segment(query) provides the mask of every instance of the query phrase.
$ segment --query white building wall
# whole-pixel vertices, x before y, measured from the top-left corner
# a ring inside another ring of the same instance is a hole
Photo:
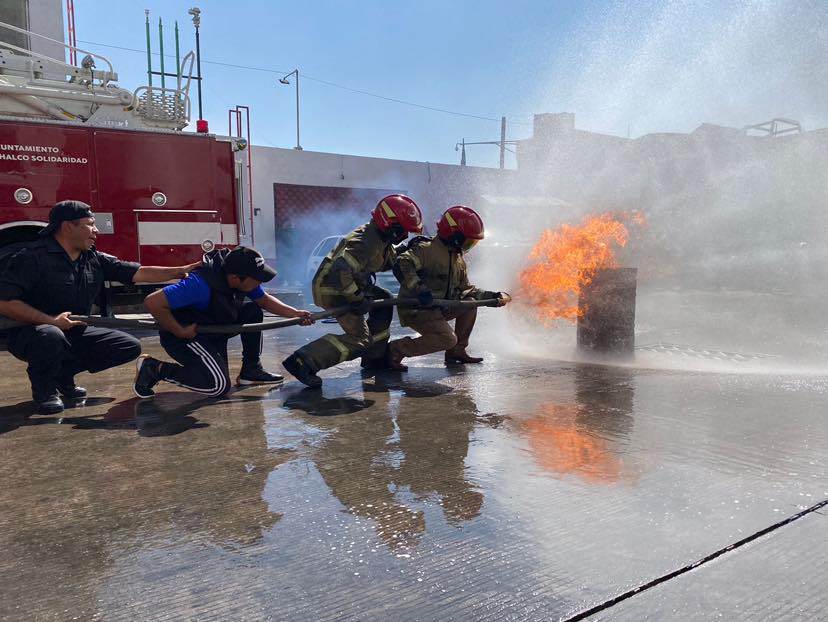
[[[252,151],[254,208],[258,213],[254,220],[255,246],[267,257],[275,257],[275,236],[273,184],[277,183],[356,188],[374,188],[397,189],[405,192],[415,200],[422,209],[428,229],[433,232],[435,222],[444,209],[455,204],[467,204],[473,207],[483,193],[499,194],[513,178],[515,171],[356,156],[255,146]],[[365,205],[366,220],[374,205]]]

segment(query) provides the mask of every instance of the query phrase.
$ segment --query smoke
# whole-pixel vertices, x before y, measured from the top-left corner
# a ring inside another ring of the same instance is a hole
[[[274,187],[277,264],[280,270],[282,286],[308,288],[319,261],[319,255],[323,257],[335,246],[336,240],[328,240],[320,246],[324,239],[333,236],[342,236],[371,220],[371,213],[381,198],[401,191],[394,189],[395,185],[379,183],[366,187],[309,186],[277,183]],[[375,180],[379,182],[400,181],[396,180]]]
[[[333,236],[342,236],[370,220],[370,212],[356,207],[345,208],[339,203],[322,202],[309,209],[303,210],[292,217],[287,217],[276,227],[276,241],[277,263],[282,286],[309,287],[315,269],[309,261],[313,252],[324,239]],[[328,251],[334,246],[332,241],[325,245]],[[322,255],[328,254],[326,250]]]
[[[767,354],[751,367],[780,369],[789,362],[816,363],[828,350],[824,326],[828,289],[823,274],[827,259],[825,198],[828,193],[828,131],[812,128],[826,122],[823,104],[828,94],[828,72],[825,65],[827,6],[824,2],[755,1],[750,3],[660,2],[652,12],[637,4],[619,4],[600,14],[580,33],[581,41],[561,54],[548,74],[549,110],[573,109],[578,129],[567,116],[537,116],[533,138],[519,146],[517,182],[509,192],[528,207],[520,210],[520,218],[536,225],[535,243],[545,228],[609,210],[643,212],[648,223],[620,254],[620,264],[639,267],[637,343],[684,343],[717,351]],[[500,315],[496,332],[504,336],[501,347],[563,358],[572,357],[574,330],[563,324],[551,334],[514,310]],[[532,245],[505,229],[496,241],[504,251],[475,262],[479,280],[502,279],[518,273]],[[779,116],[800,120],[806,132],[776,137],[746,135],[740,128]],[[690,367],[734,366],[726,357],[719,361],[690,360]],[[626,134],[628,128],[650,133],[631,139],[599,133]]]

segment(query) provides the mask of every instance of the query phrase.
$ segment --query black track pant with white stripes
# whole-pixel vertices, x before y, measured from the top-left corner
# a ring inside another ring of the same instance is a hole
[[[228,365],[227,342],[234,335],[198,334],[194,340],[182,340],[163,330],[160,334],[161,345],[178,363],[161,363],[161,379],[206,395],[210,397],[218,397],[228,392],[231,385]],[[259,362],[262,349],[262,332],[241,334],[243,364],[253,364]],[[245,324],[263,322],[263,313],[260,307],[251,301],[242,305],[237,322]]]

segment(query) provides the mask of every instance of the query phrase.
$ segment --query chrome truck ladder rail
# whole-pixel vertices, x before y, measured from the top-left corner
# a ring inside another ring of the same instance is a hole
[[[4,29],[34,37],[59,45],[68,50],[85,55],[80,68],[60,60],[16,46],[0,39],[0,47],[20,53],[3,55],[5,62],[2,67],[2,71],[19,72],[21,64],[30,78],[37,79],[38,74],[47,71],[64,72],[70,81],[96,83],[100,86],[105,86],[112,82],[117,81],[118,77],[113,68],[111,61],[104,56],[66,44],[64,42],[0,21],[0,30]],[[96,70],[96,59],[101,61],[107,66],[106,70]]]

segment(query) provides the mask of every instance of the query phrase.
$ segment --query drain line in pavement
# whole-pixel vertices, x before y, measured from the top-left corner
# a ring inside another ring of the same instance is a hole
[[[828,505],[828,498],[781,521],[771,525],[745,538],[716,551],[694,562],[672,572],[665,574],[602,603],[596,605],[589,609],[578,613],[571,617],[567,618],[562,622],[576,622],[607,609],[634,596],[692,570],[693,570],[722,555],[738,548],[822,508]]]

